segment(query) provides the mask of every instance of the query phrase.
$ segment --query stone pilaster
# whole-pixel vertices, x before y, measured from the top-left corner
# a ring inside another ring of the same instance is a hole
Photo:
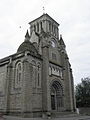
[[[42,73],[42,79],[43,77],[42,82],[42,92],[43,90],[42,97],[42,107],[44,112],[46,112],[50,111],[50,94],[49,81],[49,49],[47,45],[43,45],[43,60]]]
[[[22,94],[22,112],[23,116],[25,112],[25,114],[30,113],[28,114],[32,113],[33,102],[32,93],[32,77],[33,73],[31,72],[33,72],[33,68],[31,64],[27,61],[25,60],[23,63],[23,82],[22,89],[23,87]]]
[[[9,113],[10,111],[10,91],[11,87],[12,73],[12,64],[10,63],[7,67],[7,72],[6,85],[5,91],[6,91],[5,97],[6,103],[6,113]]]
[[[66,110],[71,111],[73,111],[73,106],[72,93],[71,79],[70,74],[70,68],[69,64],[68,57],[67,55],[63,53],[63,63],[64,69],[63,74],[64,72],[63,76],[64,74],[63,78],[64,76],[64,83],[65,87],[64,85],[65,91],[65,106]]]
[[[74,91],[74,84],[72,72],[72,69],[70,69],[71,81],[72,93],[73,105],[73,111],[77,110],[76,109],[76,103]]]

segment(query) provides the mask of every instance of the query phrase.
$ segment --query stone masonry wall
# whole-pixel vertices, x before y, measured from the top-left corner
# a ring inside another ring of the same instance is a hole
[[[6,83],[6,79],[7,69],[7,65],[3,65],[5,66],[1,66],[0,69],[0,111],[4,112],[6,109],[5,95],[5,91]]]

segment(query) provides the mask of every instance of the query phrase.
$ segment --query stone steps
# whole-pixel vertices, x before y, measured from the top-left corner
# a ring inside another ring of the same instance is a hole
[[[71,117],[78,116],[78,114],[74,112],[68,112],[64,111],[66,112],[53,112],[51,113],[51,117],[57,118],[58,117]]]

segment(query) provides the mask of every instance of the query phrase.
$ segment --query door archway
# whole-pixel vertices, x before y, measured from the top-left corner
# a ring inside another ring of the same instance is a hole
[[[63,106],[63,89],[60,83],[61,82],[55,81],[54,81],[51,86],[51,109],[53,110],[60,111]]]

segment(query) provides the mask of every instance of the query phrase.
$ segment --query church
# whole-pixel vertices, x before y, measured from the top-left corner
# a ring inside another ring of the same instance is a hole
[[[40,117],[45,116],[52,115],[56,113],[73,112],[74,112],[76,108],[75,104],[74,87],[72,71],[68,56],[66,50],[66,46],[61,34],[59,38],[59,24],[51,17],[47,14],[46,13],[30,22],[29,23],[30,27],[30,31],[27,30],[24,41],[22,43],[18,48],[16,53],[7,57],[0,59],[0,113],[4,114],[20,116],[25,117]]]

